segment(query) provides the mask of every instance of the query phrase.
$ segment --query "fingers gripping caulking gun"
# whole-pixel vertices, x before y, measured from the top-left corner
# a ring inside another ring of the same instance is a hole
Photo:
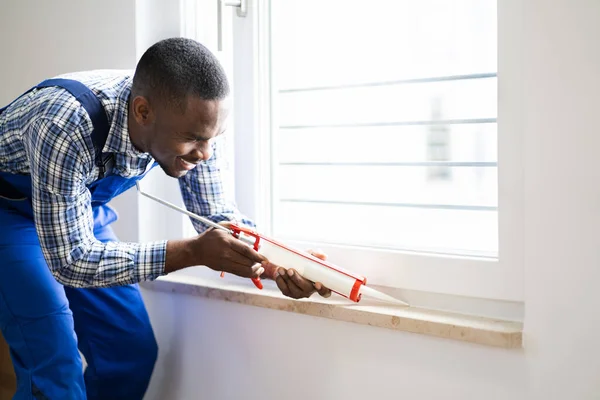
[[[401,305],[409,305],[404,302],[365,285],[368,280],[363,276],[347,271],[335,265],[317,258],[306,252],[294,249],[273,239],[258,233],[251,229],[233,224],[228,228],[147,193],[141,190],[139,183],[136,183],[137,190],[141,194],[170,208],[180,212],[213,228],[226,231],[233,236],[242,241],[267,258],[272,263],[287,268],[293,268],[303,277],[313,282],[319,282],[332,291],[358,304],[363,294],[378,300]],[[257,288],[263,289],[260,279],[254,277],[253,282]]]

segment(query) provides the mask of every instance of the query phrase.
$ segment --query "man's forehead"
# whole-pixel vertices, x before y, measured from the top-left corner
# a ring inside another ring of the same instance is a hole
[[[202,116],[211,117],[215,115],[218,115],[221,109],[221,100],[207,100],[199,98],[195,96],[188,96],[185,101],[185,105],[184,114],[196,116]]]
[[[188,105],[183,113],[171,112],[168,118],[171,129],[180,132],[192,134],[200,138],[209,139],[221,133],[226,122],[227,111],[223,103],[217,100],[208,101],[200,99],[188,100]]]

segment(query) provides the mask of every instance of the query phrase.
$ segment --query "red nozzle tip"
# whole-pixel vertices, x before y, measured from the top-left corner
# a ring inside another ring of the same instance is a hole
[[[254,284],[258,289],[262,290],[263,288],[263,286],[261,280],[258,278],[253,278],[252,280]]]

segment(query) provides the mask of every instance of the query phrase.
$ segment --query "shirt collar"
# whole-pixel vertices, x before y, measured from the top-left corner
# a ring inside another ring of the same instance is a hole
[[[110,123],[110,130],[104,147],[103,152],[108,152],[125,154],[132,157],[138,157],[145,158],[151,156],[147,153],[141,152],[135,148],[130,138],[128,126],[128,110],[130,93],[131,93],[132,78],[128,77],[124,82],[121,90],[118,95],[114,104],[114,109]]]

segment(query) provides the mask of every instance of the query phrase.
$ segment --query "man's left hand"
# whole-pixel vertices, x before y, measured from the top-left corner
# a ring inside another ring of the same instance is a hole
[[[297,299],[310,297],[315,292],[326,298],[331,296],[331,290],[325,287],[319,282],[313,283],[300,275],[295,269],[286,269],[283,267],[265,261],[262,266],[265,267],[265,275],[273,278],[276,282],[278,287],[285,296]],[[326,256],[322,253],[309,250],[309,253],[320,259],[325,260]]]

